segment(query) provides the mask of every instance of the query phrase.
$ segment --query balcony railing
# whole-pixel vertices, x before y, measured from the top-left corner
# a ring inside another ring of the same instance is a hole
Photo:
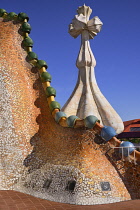
[[[121,155],[122,160],[124,160],[127,161],[125,160],[132,161],[133,160],[135,165],[136,163],[137,165],[136,160],[136,151],[139,151],[140,153],[140,146],[136,146],[132,147],[111,147],[111,149],[115,150],[115,149],[119,150],[119,154]],[[133,147],[134,149],[133,153],[129,152],[132,150]]]

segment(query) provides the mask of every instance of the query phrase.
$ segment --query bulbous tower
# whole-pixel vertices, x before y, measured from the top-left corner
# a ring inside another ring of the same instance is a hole
[[[124,127],[123,123],[120,117],[113,108],[101,92],[97,84],[95,76],[94,69],[96,65],[96,61],[91,49],[89,40],[94,38],[100,31],[103,24],[100,19],[96,16],[90,20],[89,19],[92,9],[84,4],[83,6],[79,7],[77,11],[78,15],[76,15],[69,26],[69,32],[71,36],[75,38],[81,35],[81,45],[78,57],[76,63],[76,65],[79,70],[78,78],[77,83],[73,92],[68,100],[62,109],[68,116],[72,115],[76,115],[82,119],[89,115],[95,115],[99,119],[101,124],[104,125],[113,127],[116,131],[117,135],[123,131]]]

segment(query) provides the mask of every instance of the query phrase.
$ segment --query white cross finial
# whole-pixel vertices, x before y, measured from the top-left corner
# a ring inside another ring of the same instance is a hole
[[[96,64],[96,61],[90,47],[89,39],[93,39],[101,29],[103,24],[97,16],[89,20],[90,15],[92,11],[92,9],[84,4],[84,5],[78,8],[77,11],[78,15],[76,15],[69,27],[69,34],[75,38],[81,34],[81,45],[78,57],[76,62],[76,66],[77,66],[79,70],[79,74],[77,83],[75,88],[72,94],[62,109],[68,116],[72,115],[76,115],[80,118],[83,119],[89,115],[93,115],[97,117],[100,121],[102,125],[111,126],[116,130],[116,133],[121,133],[124,128],[122,120],[109,103],[101,92],[97,84],[94,72],[94,68]]]
[[[82,33],[83,30],[88,30],[89,32],[89,38],[92,39],[96,36],[99,31],[100,33],[101,28],[103,24],[99,18],[97,16],[89,20],[89,18],[92,12],[92,9],[84,4],[84,5],[79,7],[77,10],[78,15],[75,15],[75,17],[72,21],[72,22],[69,27],[69,31],[70,35],[74,37],[75,38]]]

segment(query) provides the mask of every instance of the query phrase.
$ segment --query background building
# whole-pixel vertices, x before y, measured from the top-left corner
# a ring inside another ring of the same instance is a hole
[[[124,138],[140,138],[140,119],[134,119],[136,120],[125,121],[124,124],[124,131],[117,136],[117,137],[121,139]]]

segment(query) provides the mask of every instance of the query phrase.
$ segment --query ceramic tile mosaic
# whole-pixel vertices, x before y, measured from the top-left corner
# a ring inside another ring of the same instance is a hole
[[[18,34],[19,24],[13,24],[12,21],[4,22],[2,18],[0,20],[0,85],[0,108],[1,132],[0,136],[1,162],[1,189],[10,190],[14,189],[38,197],[54,201],[66,203],[87,205],[96,204],[110,203],[128,200],[132,198],[140,198],[140,166],[134,166],[132,163],[113,160],[113,153],[105,153],[109,149],[109,145],[101,146],[94,142],[95,136],[93,131],[82,128],[72,129],[74,128],[63,128],[55,122],[49,110],[46,97],[38,74],[26,61],[27,53],[21,48],[22,37]],[[109,183],[109,187],[106,191],[102,189],[102,182]],[[123,171],[117,168],[119,164],[124,164]]]

